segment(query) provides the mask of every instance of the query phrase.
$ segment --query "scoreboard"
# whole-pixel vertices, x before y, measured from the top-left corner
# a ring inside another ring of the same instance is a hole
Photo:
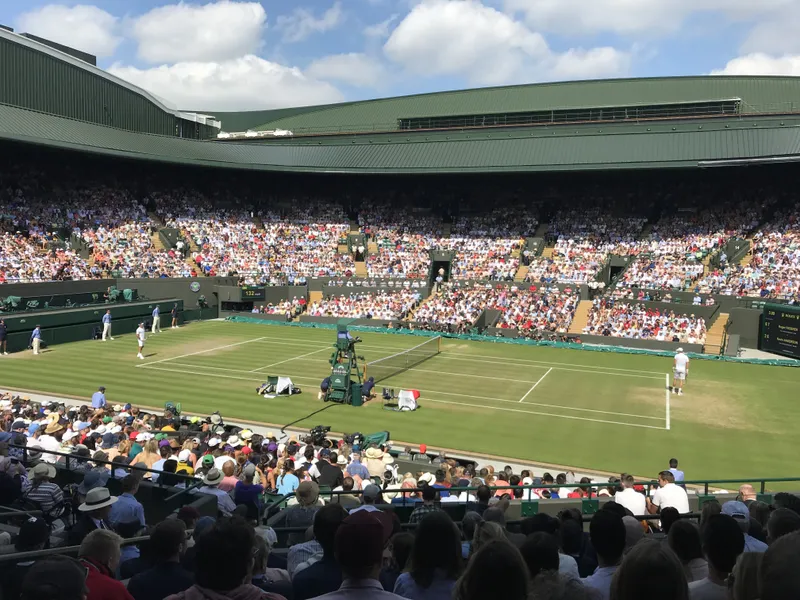
[[[242,286],[241,291],[241,301],[265,300],[265,286]]]
[[[800,360],[800,306],[795,306],[772,304],[766,304],[763,309],[761,324],[760,349]]]

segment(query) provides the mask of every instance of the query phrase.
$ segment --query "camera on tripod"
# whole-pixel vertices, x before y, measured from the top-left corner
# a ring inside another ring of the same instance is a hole
[[[326,426],[318,425],[311,429],[308,435],[303,437],[301,441],[307,444],[311,444],[315,446],[321,446],[326,439],[326,434],[331,431],[331,426]]]

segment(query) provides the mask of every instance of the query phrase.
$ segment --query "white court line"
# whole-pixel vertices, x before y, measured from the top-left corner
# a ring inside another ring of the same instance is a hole
[[[257,372],[283,364],[291,361],[301,359],[323,351],[329,350],[333,351],[332,347],[324,347],[308,353],[280,361],[266,366],[251,370],[250,372]]]
[[[170,357],[154,361],[150,361],[145,363],[136,364],[136,368],[175,360],[187,357],[229,348],[243,345],[265,339],[262,337],[217,347],[205,350],[195,352],[173,357]]]
[[[521,404],[525,399],[554,368],[551,367],[540,377],[519,401]]]
[[[666,399],[666,430],[670,430],[671,426],[670,407],[670,396],[669,373],[665,374],[666,385],[665,389]]]
[[[618,416],[625,416],[633,418],[655,420],[661,421],[662,417],[623,413],[578,407],[573,407],[532,402],[527,402],[526,405],[565,410],[603,414]],[[448,392],[419,388],[415,388],[422,392],[438,395],[442,395],[471,398],[478,400],[490,400],[507,403],[517,403],[520,401],[491,397],[477,396],[461,393]],[[182,363],[171,363],[177,366],[181,366],[196,369],[205,368],[229,372],[247,374],[253,372],[243,370],[218,367],[211,367],[194,365]],[[313,381],[313,379],[289,375],[290,379]],[[196,373],[193,371],[188,371],[174,370],[174,372],[179,372]],[[464,376],[472,376],[456,373],[451,375]],[[432,373],[443,374],[439,372],[427,371]],[[416,371],[413,367],[410,371]],[[238,378],[249,380],[249,378]],[[530,383],[530,381],[526,381],[523,383]]]

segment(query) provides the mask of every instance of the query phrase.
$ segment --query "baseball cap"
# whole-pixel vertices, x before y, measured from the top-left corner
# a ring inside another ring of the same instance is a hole
[[[749,510],[743,502],[739,501],[727,501],[722,506],[722,513],[732,517],[738,520],[749,520],[750,517]]]
[[[178,455],[178,460],[181,462],[186,462],[190,460],[191,454],[190,450],[186,449],[183,449]]]
[[[254,477],[256,472],[256,467],[251,462],[244,467],[243,472],[244,476],[247,477]]]
[[[163,440],[159,441],[159,448],[162,447],[168,447],[170,446],[170,442],[168,440],[162,439]]]
[[[44,519],[35,517],[31,517],[21,524],[15,544],[15,549],[19,552],[23,552],[33,550],[47,541],[50,535],[50,528]]]
[[[28,571],[22,582],[20,595],[28,600],[50,600],[54,598],[84,598],[88,592],[86,581],[88,569],[72,558],[58,555],[54,555],[34,563]]]
[[[678,347],[680,348],[677,348],[676,352],[680,353],[684,351],[682,347]]]
[[[320,457],[329,457],[331,453],[330,449],[324,448],[326,449],[322,449],[319,454]]]
[[[364,498],[368,498],[372,500],[376,500],[381,494],[381,488],[374,484],[368,484],[363,490],[363,494]]]
[[[210,455],[204,455],[202,459],[202,464],[204,467],[213,466],[214,464],[214,456]]]
[[[245,446],[241,449],[241,453],[245,455],[249,455],[252,451],[252,450],[249,446]]]
[[[381,564],[384,548],[392,532],[391,516],[379,511],[358,510],[345,518],[336,532],[335,541],[335,550],[337,559],[343,570],[359,571],[377,564]]]

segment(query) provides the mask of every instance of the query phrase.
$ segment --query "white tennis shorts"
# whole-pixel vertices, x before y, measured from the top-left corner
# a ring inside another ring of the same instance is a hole
[[[140,340],[138,340],[138,344],[139,348],[142,348],[144,345],[144,341]]]
[[[680,381],[684,381],[686,377],[686,373],[684,370],[674,369],[674,379]]]

